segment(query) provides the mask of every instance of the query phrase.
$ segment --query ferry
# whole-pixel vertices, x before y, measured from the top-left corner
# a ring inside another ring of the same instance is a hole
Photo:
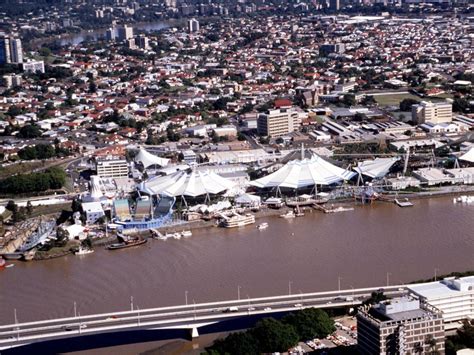
[[[233,212],[231,216],[228,216],[222,215],[222,220],[219,225],[225,228],[232,228],[239,227],[255,223],[255,216],[251,214],[248,213],[244,215],[238,214],[237,212]]]
[[[269,226],[267,222],[264,222],[260,224],[257,227],[257,229],[262,230],[266,229]]]
[[[86,248],[83,248],[82,246],[78,249],[79,250],[75,252],[75,255],[86,255],[94,252],[94,250]]]
[[[127,248],[141,245],[146,243],[147,241],[147,239],[134,238],[136,239],[132,239],[126,240],[122,242],[112,244],[108,246],[107,247],[108,250],[115,250]]]
[[[279,216],[282,218],[289,219],[291,218],[295,218],[296,217],[295,213],[291,210],[286,213]]]

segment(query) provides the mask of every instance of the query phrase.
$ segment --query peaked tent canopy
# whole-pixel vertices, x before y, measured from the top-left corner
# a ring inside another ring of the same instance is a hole
[[[234,187],[235,183],[212,172],[204,171],[196,171],[194,170],[190,172],[186,171],[179,171],[173,174],[165,176],[154,177],[142,183],[139,187],[140,191],[153,195],[163,195],[175,197],[184,196],[195,197],[212,194],[218,194]]]
[[[167,165],[169,160],[164,158],[159,157],[150,153],[144,149],[142,148],[141,148],[135,158],[136,163],[137,162],[141,162],[145,168],[146,168],[152,165],[158,165],[162,167]]]
[[[297,160],[290,161],[277,171],[267,176],[250,182],[251,185],[261,188],[281,187],[294,189],[316,185],[328,185],[352,178],[356,174],[333,165],[316,155],[309,159]]]
[[[467,161],[473,163],[474,163],[474,147],[473,147],[466,153],[459,157],[460,160]]]
[[[362,174],[371,178],[381,178],[385,176],[389,171],[392,166],[401,158],[397,157],[394,157],[392,158],[377,158],[374,160],[367,160],[359,163],[353,170],[360,174]]]

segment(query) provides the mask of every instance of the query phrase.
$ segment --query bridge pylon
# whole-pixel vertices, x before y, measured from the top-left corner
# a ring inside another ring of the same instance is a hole
[[[199,336],[198,328],[194,327],[190,329],[190,335],[192,339],[200,337]]]

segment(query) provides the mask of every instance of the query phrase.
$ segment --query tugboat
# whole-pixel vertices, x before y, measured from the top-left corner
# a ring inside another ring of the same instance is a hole
[[[118,235],[118,239],[123,241],[121,242],[112,244],[108,246],[107,247],[108,250],[116,250],[121,249],[128,248],[141,245],[146,243],[148,239],[144,239],[137,237],[132,237],[126,238],[120,235]]]

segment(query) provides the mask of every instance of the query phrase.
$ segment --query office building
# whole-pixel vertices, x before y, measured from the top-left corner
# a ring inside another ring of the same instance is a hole
[[[444,354],[444,339],[445,335],[442,315],[440,311],[427,304],[422,304],[416,299],[406,297],[385,301],[374,306],[367,306],[357,313],[358,342],[359,352],[368,355],[376,355],[430,353],[435,351],[439,354]]]
[[[96,165],[97,175],[102,178],[111,178],[128,177],[129,171],[128,164],[126,160],[117,158],[113,158],[109,159],[105,159],[97,160]]]
[[[120,41],[124,41],[133,38],[133,27],[127,25],[123,25],[123,26],[118,27],[117,32],[117,39]]]
[[[45,70],[44,61],[29,61],[24,63],[23,64],[23,70],[24,72],[37,73],[35,72],[45,73]]]
[[[200,28],[199,21],[193,18],[188,21],[188,31],[191,33],[198,32]]]
[[[448,102],[439,102],[435,103],[431,102],[423,101],[418,104],[412,106],[412,119],[416,124],[431,123],[436,124],[450,122],[452,121],[452,103]]]
[[[257,130],[259,134],[264,136],[279,137],[285,135],[294,131],[298,128],[299,120],[297,112],[291,108],[280,108],[282,109],[269,110],[268,112],[260,114],[257,119]]]
[[[422,302],[428,303],[441,311],[444,321],[446,329],[450,330],[460,327],[463,319],[474,319],[474,275],[468,277],[456,278],[452,277],[446,278],[440,281],[413,285],[408,287],[409,291]]]

